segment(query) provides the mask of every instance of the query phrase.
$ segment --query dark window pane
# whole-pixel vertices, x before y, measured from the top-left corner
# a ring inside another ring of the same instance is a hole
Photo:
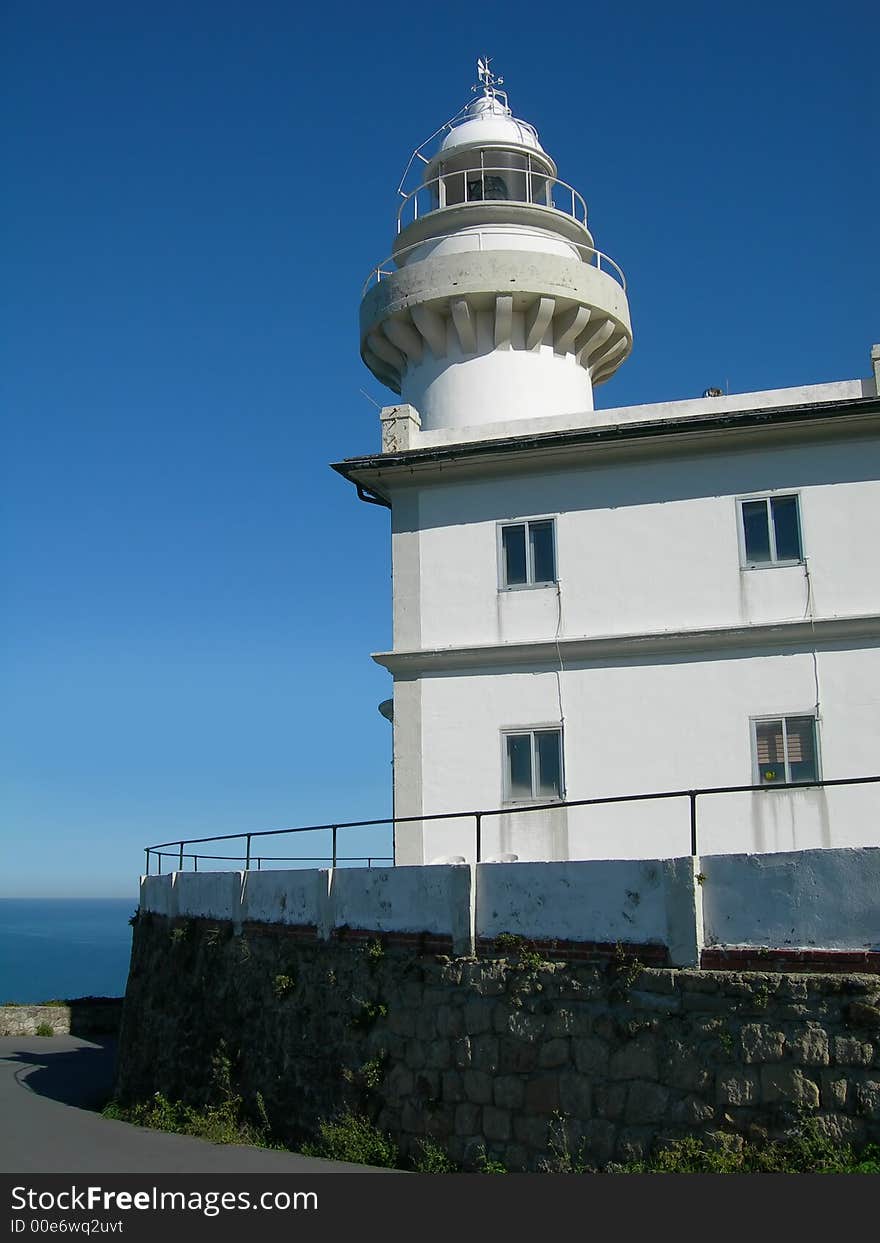
[[[800,560],[802,555],[799,529],[797,496],[771,498],[771,509],[773,517],[776,545],[777,560]]]
[[[534,582],[538,583],[553,582],[556,578],[554,560],[553,537],[553,525],[551,521],[535,523],[530,523],[529,527],[532,562],[534,570]]]
[[[485,200],[505,200],[509,198],[506,182],[503,177],[496,175],[485,174]]]
[[[502,531],[502,537],[505,573],[505,585],[525,584],[527,580],[526,565],[525,525],[504,527]]]
[[[746,558],[747,562],[756,563],[769,562],[771,558],[766,500],[742,502],[742,510]]]
[[[812,781],[817,779],[815,736],[815,720],[811,717],[786,718],[787,754],[791,781]]]
[[[562,795],[561,737],[559,731],[542,731],[535,734],[537,755],[538,777],[536,794],[540,797],[556,798]]]
[[[756,722],[756,755],[760,784],[771,784],[785,782],[782,722],[778,721]]]
[[[508,735],[506,739],[508,779],[507,797],[514,799],[532,797],[531,750],[531,737],[527,734],[522,735]]]

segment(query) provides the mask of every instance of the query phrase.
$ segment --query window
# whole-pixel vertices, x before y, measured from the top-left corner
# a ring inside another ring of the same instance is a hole
[[[554,519],[542,519],[501,526],[500,581],[502,588],[521,587],[555,583],[556,577]]]
[[[467,197],[469,201],[494,200],[506,200],[510,198],[505,181],[501,176],[484,174],[480,177],[467,181]]]
[[[750,567],[803,561],[803,557],[799,513],[798,495],[780,495],[739,501],[741,520],[742,542],[742,565]]]
[[[753,721],[756,784],[765,785],[819,781],[816,728],[816,719],[812,716],[789,716],[775,719],[760,719]]]
[[[534,800],[543,801],[563,798],[562,737],[560,729],[538,729],[527,731],[511,731],[503,735],[503,757],[504,769],[503,794],[505,802]]]

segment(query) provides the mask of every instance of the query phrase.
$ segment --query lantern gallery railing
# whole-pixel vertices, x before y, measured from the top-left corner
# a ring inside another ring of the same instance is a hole
[[[581,194],[570,185],[537,169],[499,167],[480,167],[444,173],[422,184],[404,197],[398,211],[398,233],[426,214],[451,207],[474,203],[502,201],[560,212],[587,228],[587,205]]]
[[[453,239],[459,244],[457,249],[462,252],[497,249],[499,236],[497,229],[487,230],[469,230],[465,232],[445,234],[418,242],[398,250],[371,270],[362,288],[362,298],[372,286],[393,275],[395,271],[404,266],[414,251],[431,249],[438,243]],[[605,254],[588,245],[566,240],[562,244],[566,246],[584,262],[611,276],[626,292],[626,281],[623,271],[615,261]]]
[[[367,866],[392,862],[390,855],[341,855],[338,851],[339,831],[357,828],[394,828],[399,825],[469,820],[473,822],[473,861],[484,862],[483,847],[484,822],[494,817],[509,816],[570,808],[593,807],[664,800],[687,800],[682,820],[682,854],[686,854],[685,841],[688,837],[691,856],[698,856],[698,800],[710,796],[753,793],[772,800],[780,790],[803,791],[836,787],[863,786],[880,783],[880,775],[842,779],[766,785],[745,785],[645,793],[577,800],[558,800],[544,804],[525,804],[480,811],[467,811],[403,817],[392,817],[264,831],[253,831],[168,842],[146,847],[146,874],[150,875],[154,859],[158,873],[163,871],[163,860],[172,860],[172,868],[183,871],[188,863],[198,872],[200,862],[223,860],[243,864],[245,870],[260,869],[267,862],[316,863],[336,867],[343,863],[366,862]],[[326,854],[303,856],[269,856],[269,839],[302,833],[322,833],[330,837]],[[191,848],[212,843],[240,841],[244,849],[237,855],[219,855]]]

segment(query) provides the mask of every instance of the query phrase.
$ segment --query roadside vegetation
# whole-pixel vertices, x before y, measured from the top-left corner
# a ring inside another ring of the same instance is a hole
[[[767,1173],[880,1174],[880,1146],[870,1145],[860,1151],[824,1137],[813,1120],[804,1120],[786,1142],[751,1142],[736,1136],[720,1136],[709,1142],[688,1137],[665,1145],[646,1161],[610,1164],[600,1168],[590,1164],[583,1152],[571,1154],[564,1140],[560,1116],[551,1125],[550,1156],[542,1162],[541,1172],[561,1174],[756,1174]],[[280,1149],[285,1146],[274,1140],[261,1096],[256,1097],[257,1122],[245,1117],[242,1098],[231,1090],[228,1086],[218,1103],[199,1108],[180,1102],[172,1102],[159,1093],[147,1101],[125,1106],[113,1100],[103,1109],[103,1116],[158,1130],[188,1134],[216,1143],[241,1144]],[[304,1155],[337,1161],[430,1174],[462,1172],[437,1141],[422,1139],[410,1160],[403,1160],[395,1141],[363,1115],[350,1110],[320,1123],[316,1137],[297,1148]],[[505,1164],[482,1149],[477,1155],[477,1173],[506,1174]],[[221,1058],[214,1070],[222,1083],[227,1067]]]

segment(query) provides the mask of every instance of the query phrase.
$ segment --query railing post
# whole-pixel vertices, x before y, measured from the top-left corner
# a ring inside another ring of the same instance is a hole
[[[198,872],[198,860],[199,856],[197,854],[193,856],[193,868],[194,872]]]
[[[179,850],[179,871],[184,871],[184,842],[181,842]]]
[[[158,862],[158,869],[157,874],[160,875],[162,874],[162,853],[160,850],[157,854]]]
[[[475,813],[475,826],[476,848],[476,861],[478,864],[481,860],[481,823],[482,817],[481,813]]]
[[[246,834],[246,853],[245,870],[249,871],[251,862],[251,834]]]
[[[257,857],[256,864],[257,862],[257,870],[261,872],[261,864],[262,860],[261,857]]]
[[[332,827],[332,866],[334,869],[337,865],[337,838],[338,826],[334,825]]]
[[[150,851],[148,848],[145,850],[146,860],[146,870],[145,875],[150,876]]]
[[[696,857],[698,852],[697,849],[697,791],[689,791],[690,819],[691,853],[692,857]]]

